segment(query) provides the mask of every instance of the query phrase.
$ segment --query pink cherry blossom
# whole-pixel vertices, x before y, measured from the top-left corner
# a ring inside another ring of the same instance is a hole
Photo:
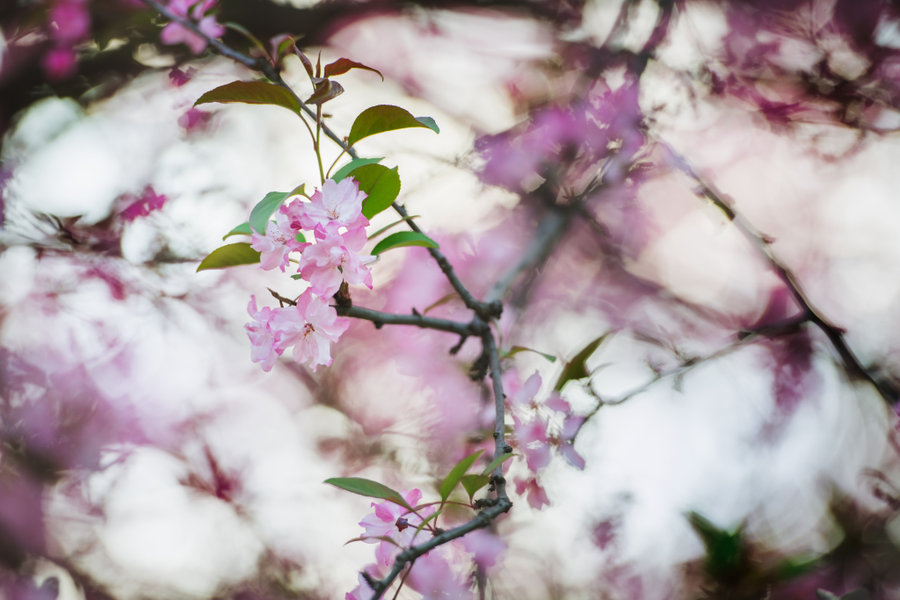
[[[333,360],[330,353],[331,343],[336,342],[349,326],[349,320],[337,317],[336,310],[319,297],[307,290],[297,300],[296,306],[284,308],[275,312],[271,321],[274,328],[279,332],[282,348],[293,347],[293,359],[299,363],[308,363],[314,372],[318,365],[329,366]]]
[[[358,183],[353,179],[348,177],[338,182],[330,179],[325,181],[321,189],[316,191],[311,197],[309,202],[296,202],[291,204],[289,208],[292,219],[296,219],[302,228],[308,230],[313,230],[320,226],[331,226],[335,224],[351,229],[368,226],[368,221],[362,213],[362,202],[368,195],[364,192],[359,191]]]
[[[565,417],[561,434],[555,442],[558,450],[568,463],[579,470],[583,470],[585,466],[585,459],[574,449],[574,439],[586,419],[582,416],[578,416],[569,414]]]
[[[550,449],[547,431],[548,424],[542,418],[536,417],[530,421],[524,422],[514,417],[514,434],[520,450],[525,456],[528,468],[534,473],[547,466],[550,461]]]
[[[284,272],[286,267],[289,263],[289,253],[295,251],[301,251],[305,245],[296,241],[296,233],[291,227],[287,217],[282,211],[276,211],[275,220],[268,222],[265,235],[254,232],[252,236],[251,247],[260,252],[260,267],[266,271],[278,267]]]
[[[378,503],[371,503],[375,511],[362,519],[358,524],[364,528],[363,539],[368,543],[378,543],[376,550],[376,559],[379,565],[388,566],[393,562],[393,557],[400,548],[412,544],[416,529],[421,523],[421,517],[400,505],[389,501]],[[421,490],[413,489],[401,495],[410,506],[415,507],[421,499],[422,495]],[[394,543],[377,538],[390,538]],[[429,509],[426,513],[433,512]]]
[[[300,262],[300,271],[305,279],[310,282],[312,290],[317,294],[324,296],[332,296],[338,289],[342,280],[351,285],[363,284],[372,289],[372,275],[367,265],[376,259],[360,253],[367,240],[364,227],[351,229],[342,234],[338,232],[338,227],[333,224],[329,226],[317,226],[315,231],[316,243],[305,247]]]
[[[520,495],[527,494],[527,500],[529,505],[534,509],[539,510],[550,503],[546,492],[542,486],[538,483],[536,478],[533,477],[529,479],[514,479],[516,493]]]
[[[330,350],[330,344],[337,341],[350,324],[348,320],[338,318],[335,309],[318,297],[308,291],[298,298],[296,306],[257,309],[255,297],[252,297],[248,310],[254,321],[245,326],[251,342],[251,359],[255,362],[259,362],[265,371],[270,370],[278,356],[293,346],[293,359],[299,363],[308,363],[314,371],[318,365],[330,365],[332,361]]]
[[[245,325],[251,344],[251,360],[261,364],[264,371],[269,371],[284,350],[279,348],[277,332],[270,325],[274,310],[268,307],[257,308],[255,296],[251,296],[251,300],[248,306],[248,311],[253,321]]]
[[[226,29],[217,22],[214,16],[204,14],[215,5],[218,0],[203,0],[199,2],[188,0],[171,0],[168,7],[174,14],[183,17],[187,17],[190,8],[190,17],[195,21],[201,32],[212,38],[222,37]],[[176,22],[165,25],[160,35],[161,41],[165,44],[172,45],[180,43],[186,44],[194,54],[199,54],[205,50],[207,43],[206,39]]]

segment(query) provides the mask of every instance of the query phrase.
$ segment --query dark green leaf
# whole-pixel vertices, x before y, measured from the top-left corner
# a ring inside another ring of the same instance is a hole
[[[479,474],[466,474],[461,477],[460,481],[467,493],[471,502],[476,493],[490,482],[490,476]]]
[[[439,490],[441,496],[442,502],[446,501],[461,478],[468,470],[474,462],[483,454],[484,450],[478,450],[478,451],[464,458],[453,467],[443,481]]]
[[[344,58],[340,58],[324,67],[324,76],[329,77],[343,74],[354,68],[368,70],[377,73],[384,82],[384,78],[381,72],[376,69],[372,68],[360,63]]]
[[[260,254],[251,247],[249,243],[233,243],[218,248],[211,252],[200,264],[197,268],[197,272],[210,269],[219,269],[233,266],[258,263],[260,259]]]
[[[352,160],[335,172],[331,177],[335,182],[339,182],[352,172],[352,171],[361,166],[369,164],[375,164],[381,161],[383,158],[357,158]]]
[[[249,224],[245,222],[235,227],[225,235],[222,239],[224,240],[231,236],[236,235],[252,235],[252,230]]]
[[[701,539],[706,549],[706,556],[705,565],[707,572],[715,578],[723,580],[735,578],[743,569],[746,565],[746,551],[742,526],[733,531],[728,531],[718,527],[701,514],[691,511],[687,516],[691,526]]]
[[[272,215],[292,194],[291,192],[269,192],[252,210],[249,219],[249,224],[252,229],[261,235],[265,235],[268,223]]]
[[[350,147],[362,139],[378,133],[413,127],[427,128],[437,131],[437,127],[432,119],[425,117],[415,118],[407,110],[391,105],[377,105],[364,110],[355,120],[351,128],[348,140]]]
[[[285,88],[266,81],[235,81],[215,88],[205,93],[193,105],[208,103],[242,103],[271,105],[284,107],[299,115],[302,115],[300,104],[296,97]]]
[[[358,182],[360,190],[366,192],[367,196],[362,205],[362,213],[368,219],[390,207],[399,194],[401,186],[400,178],[396,167],[390,169],[382,165],[376,164],[360,165],[348,175]]]
[[[397,232],[381,240],[372,250],[372,255],[377,255],[391,249],[406,246],[419,246],[435,248],[439,247],[437,243],[432,240],[422,233],[409,231],[405,232]]]
[[[483,475],[489,475],[500,465],[514,456],[515,455],[511,453],[507,453],[494,458],[491,462],[482,472]]]
[[[411,511],[414,510],[403,498],[398,492],[387,486],[378,482],[364,478],[352,477],[346,477],[342,478],[331,478],[324,481],[343,490],[359,495],[387,500],[404,507]]]
[[[567,382],[584,378],[588,376],[589,374],[586,368],[586,362],[607,337],[608,333],[605,333],[592,341],[579,351],[572,359],[567,362],[554,387],[554,391],[560,391]]]

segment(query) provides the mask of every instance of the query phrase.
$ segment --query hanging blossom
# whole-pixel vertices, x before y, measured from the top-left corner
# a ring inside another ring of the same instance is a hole
[[[330,353],[331,343],[336,342],[349,326],[349,321],[338,317],[335,309],[310,291],[306,291],[297,300],[295,306],[257,309],[256,298],[252,297],[247,309],[253,320],[244,326],[251,341],[251,361],[260,363],[264,371],[269,371],[277,358],[293,346],[293,359],[299,363],[308,363],[315,372],[318,365],[329,366],[333,360]]]
[[[368,575],[381,576],[389,570],[397,553],[415,544],[417,535],[421,538],[426,537],[418,528],[435,510],[434,506],[417,507],[423,495],[419,489],[413,489],[401,495],[408,505],[417,508],[415,512],[390,501],[370,504],[374,510],[360,521],[359,525],[364,528],[362,540],[368,543],[378,543],[375,552],[376,564],[366,568]],[[459,574],[459,569],[454,568],[450,545],[443,545],[426,553],[415,560],[405,580],[408,586],[422,595],[423,600],[438,599],[449,599],[468,600],[473,597],[467,582]],[[468,551],[487,564],[494,564],[505,546],[496,544],[498,540],[480,537],[473,540],[471,548],[465,547]],[[359,585],[345,596],[345,600],[359,600],[371,597],[371,589],[365,579],[360,577]]]
[[[514,483],[518,494],[525,495],[530,505],[537,510],[550,503],[546,492],[537,479],[537,474],[550,463],[552,449],[556,449],[570,465],[582,470],[585,465],[584,459],[574,448],[574,439],[585,418],[573,414],[570,404],[554,392],[543,404],[535,400],[543,381],[536,371],[523,384],[513,369],[504,374],[504,386],[508,391],[506,402],[513,419],[513,444],[524,457],[530,476],[523,478],[515,478]]]
[[[369,221],[362,213],[362,203],[366,196],[351,177],[338,182],[329,179],[307,202],[298,196],[281,206],[267,226],[265,233],[252,232],[251,247],[260,253],[260,267],[265,270],[279,268],[283,273],[292,261],[291,254],[300,253],[296,261],[299,276],[310,285],[292,307],[258,309],[254,298],[247,309],[254,320],[245,326],[251,342],[251,359],[268,372],[287,348],[293,347],[293,357],[297,362],[308,363],[313,367],[331,364],[330,344],[336,341],[349,325],[348,321],[338,318],[336,311],[325,299],[334,295],[343,283],[372,287],[372,276],[368,265],[376,258],[362,252],[367,240],[365,229]],[[314,242],[298,242],[298,236],[304,230],[312,230]]]

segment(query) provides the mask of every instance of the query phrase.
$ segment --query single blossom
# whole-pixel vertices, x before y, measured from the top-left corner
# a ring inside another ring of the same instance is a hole
[[[529,479],[514,479],[516,493],[520,495],[527,494],[527,500],[529,505],[534,509],[539,510],[549,504],[549,499],[543,487],[538,483],[536,478],[533,477]]]
[[[279,347],[278,333],[272,328],[271,323],[274,310],[268,307],[257,308],[255,296],[251,296],[251,300],[248,306],[248,312],[253,320],[245,325],[251,344],[251,360],[260,364],[267,373],[284,350]]]
[[[409,587],[423,595],[421,600],[470,600],[474,597],[467,584],[465,584],[451,566],[447,558],[447,546],[432,550],[419,557],[411,567],[407,580]]]
[[[411,545],[417,528],[421,523],[421,517],[400,505],[389,501],[370,504],[374,509],[373,513],[369,514],[360,521],[359,525],[364,528],[363,538],[366,543],[377,543],[376,552],[377,563],[382,566],[391,566],[394,556],[400,547]],[[415,507],[421,499],[422,495],[421,490],[413,489],[401,495],[410,506]],[[389,538],[393,543],[379,538]]]
[[[525,455],[527,466],[534,473],[547,466],[550,461],[550,448],[547,430],[548,423],[536,415],[531,421],[524,422],[514,417],[514,435],[520,451]]]
[[[290,204],[288,210],[292,220],[296,220],[301,229],[313,230],[320,226],[326,227],[341,226],[351,229],[368,226],[368,221],[362,213],[362,202],[368,195],[364,192],[359,191],[358,182],[349,177],[337,182],[330,179],[324,182],[321,189],[316,191],[307,202],[295,202]]]
[[[289,253],[296,251],[303,251],[304,245],[296,240],[296,232],[291,226],[288,218],[282,211],[276,211],[274,220],[267,224],[265,236],[253,231],[251,242],[251,247],[260,253],[260,267],[266,271],[278,267],[283,273],[289,262]]]
[[[331,296],[338,290],[342,280],[351,285],[363,284],[372,289],[372,275],[367,265],[375,260],[374,256],[361,254],[367,239],[363,226],[340,233],[338,227],[333,224],[330,226],[317,226],[315,230],[316,243],[305,247],[300,262],[300,272],[305,279],[310,282],[312,291],[322,296]]]
[[[349,326],[349,320],[338,317],[335,309],[327,304],[327,302],[307,290],[297,300],[296,306],[280,309],[274,315],[272,321],[274,328],[281,334],[280,341],[284,349],[293,346],[293,359],[299,363],[308,363],[314,372],[318,365],[329,366],[333,360],[330,353],[331,343],[336,342]]]

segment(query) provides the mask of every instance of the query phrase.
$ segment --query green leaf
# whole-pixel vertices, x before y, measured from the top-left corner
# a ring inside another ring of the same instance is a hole
[[[567,362],[554,387],[554,391],[560,391],[568,381],[586,378],[589,374],[586,368],[586,362],[607,337],[608,333],[604,334],[593,340],[578,352],[572,359]]]
[[[439,134],[440,130],[438,125],[432,117],[424,116],[414,118],[424,126]]]
[[[365,110],[357,116],[351,128],[348,138],[348,143],[350,147],[360,140],[375,134],[406,128],[420,127],[430,129],[438,133],[438,127],[430,117],[413,117],[407,110],[391,105],[376,105]]]
[[[730,531],[719,528],[708,519],[699,513],[692,511],[687,514],[688,521],[705,546],[706,554],[705,567],[708,573],[718,580],[730,579],[737,576],[746,566],[746,551],[743,534],[743,526],[739,527],[735,531]]]
[[[460,479],[477,459],[483,454],[484,450],[478,450],[478,451],[464,458],[453,467],[443,481],[439,489],[442,502],[446,502],[455,487],[459,482]]]
[[[461,477],[460,481],[467,493],[471,502],[476,493],[490,482],[490,477],[482,474],[466,474]]]
[[[372,255],[377,255],[391,249],[406,246],[420,246],[434,248],[439,248],[438,244],[422,233],[408,231],[394,233],[380,241],[372,250]]]
[[[357,167],[349,175],[359,183],[359,189],[367,194],[367,198],[363,201],[362,210],[363,215],[368,219],[390,207],[399,195],[401,184],[400,178],[396,167],[390,169],[380,164],[369,164]]]
[[[360,166],[379,163],[384,157],[379,158],[357,158],[352,160],[335,172],[331,177],[335,182],[339,182],[347,176],[354,170]]]
[[[483,475],[487,476],[491,474],[497,467],[514,456],[515,455],[511,453],[507,453],[494,458],[494,459],[482,472]]]
[[[369,235],[367,239],[373,239],[378,237],[383,233],[396,226],[413,220],[420,217],[420,215],[408,215],[389,224],[383,227]],[[450,297],[458,297],[455,291]],[[425,312],[427,312],[427,308]]]
[[[344,58],[340,58],[324,67],[324,77],[329,77],[343,74],[354,68],[368,70],[377,73],[384,82],[384,77],[381,72],[376,69],[372,68],[360,63]]]
[[[265,235],[268,223],[272,215],[283,203],[288,198],[293,194],[290,192],[270,192],[252,209],[249,220],[249,224],[252,229],[261,235]]]
[[[364,478],[352,477],[345,477],[343,478],[329,478],[324,482],[335,486],[346,491],[359,495],[387,500],[404,507],[411,511],[415,510],[410,506],[397,491],[385,485],[375,481]]]
[[[245,222],[235,227],[225,235],[222,239],[224,240],[231,236],[236,235],[252,235],[252,230],[250,227],[249,223]]]
[[[552,363],[558,359],[556,357],[550,354],[539,351],[525,346],[515,345],[502,355],[505,359],[521,352],[531,352],[537,354],[541,356],[547,360]]]
[[[258,263],[260,259],[260,254],[251,247],[249,243],[233,243],[221,247],[214,250],[207,256],[203,260],[197,267],[197,272],[210,269],[218,269],[241,265]]]
[[[302,116],[300,104],[296,97],[286,89],[276,84],[264,81],[235,81],[215,88],[205,93],[195,102],[194,106],[206,103],[236,103],[259,104],[280,106]]]

